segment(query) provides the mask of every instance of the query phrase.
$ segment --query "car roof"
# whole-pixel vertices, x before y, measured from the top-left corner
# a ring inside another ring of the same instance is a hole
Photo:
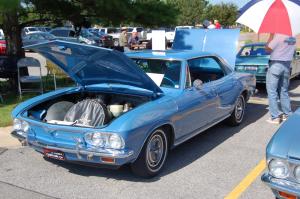
[[[126,53],[126,55],[132,58],[150,58],[162,59],[166,59],[185,60],[203,56],[214,56],[215,54],[207,52],[196,51],[186,50],[170,50],[160,51],[144,50],[146,51],[142,51],[130,52]]]
[[[73,28],[65,27],[56,27],[58,28],[54,28],[50,31],[57,30],[70,30],[74,31],[74,29]]]

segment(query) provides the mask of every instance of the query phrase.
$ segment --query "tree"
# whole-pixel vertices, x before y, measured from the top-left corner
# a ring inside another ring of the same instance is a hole
[[[53,23],[62,24],[62,21],[67,20],[72,22],[76,30],[80,31],[81,26],[90,26],[89,20],[96,18],[111,24],[116,24],[132,22],[153,26],[161,24],[174,23],[176,18],[174,9],[164,1],[154,0],[110,0],[108,1],[102,0],[22,0],[0,0],[0,26],[3,30],[6,38],[7,46],[7,54],[10,56],[24,57],[24,51],[22,48],[22,43],[21,32],[24,27],[29,26],[47,23]]]
[[[209,20],[213,20],[217,19],[221,23],[223,27],[227,27],[235,24],[236,19],[237,21],[238,12],[238,8],[235,4],[231,3],[220,3],[222,4],[211,5],[211,4],[207,6],[207,7],[205,10],[205,15],[204,13],[205,18]]]
[[[208,1],[206,0],[167,0],[168,3],[173,5],[180,11],[179,14],[177,24],[180,25],[195,25],[203,22],[204,16],[204,11],[207,5],[208,5]]]

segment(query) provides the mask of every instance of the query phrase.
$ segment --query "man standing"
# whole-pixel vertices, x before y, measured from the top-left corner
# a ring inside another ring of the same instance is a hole
[[[134,50],[134,49],[139,47],[139,40],[138,33],[135,31],[133,31],[131,36],[128,41],[129,48],[132,50]]]
[[[266,50],[271,53],[268,70],[266,78],[266,86],[268,95],[269,105],[269,110],[271,117],[268,122],[275,124],[280,124],[280,122],[286,120],[291,113],[291,107],[290,100],[288,92],[289,82],[291,67],[290,69],[291,62],[293,58],[296,47],[296,38],[281,34],[271,34],[266,45]],[[280,99],[282,113],[279,109],[277,100]]]
[[[127,46],[127,27],[122,27],[121,30],[122,31],[119,38],[119,51],[124,52],[124,50]]]

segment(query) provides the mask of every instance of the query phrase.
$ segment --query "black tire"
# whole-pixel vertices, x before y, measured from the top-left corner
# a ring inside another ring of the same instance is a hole
[[[168,138],[166,133],[164,129],[162,128],[158,128],[152,133],[145,143],[138,157],[135,162],[131,164],[131,168],[133,173],[141,177],[148,178],[153,177],[160,173],[163,167],[166,160],[166,158],[168,154]],[[151,147],[155,147],[153,148],[151,150]]]
[[[246,105],[244,96],[241,94],[236,101],[234,110],[233,111],[231,115],[227,120],[227,123],[232,126],[237,126],[241,124],[243,120],[245,111],[245,107]]]

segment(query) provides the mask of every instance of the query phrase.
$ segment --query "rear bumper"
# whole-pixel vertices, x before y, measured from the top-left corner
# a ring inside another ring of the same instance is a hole
[[[279,191],[290,194],[296,196],[298,197],[296,198],[300,198],[300,184],[298,183],[297,183],[282,179],[279,179],[275,178],[267,173],[264,173],[261,178],[262,181],[271,188],[276,197],[281,198],[281,197],[278,192]]]

